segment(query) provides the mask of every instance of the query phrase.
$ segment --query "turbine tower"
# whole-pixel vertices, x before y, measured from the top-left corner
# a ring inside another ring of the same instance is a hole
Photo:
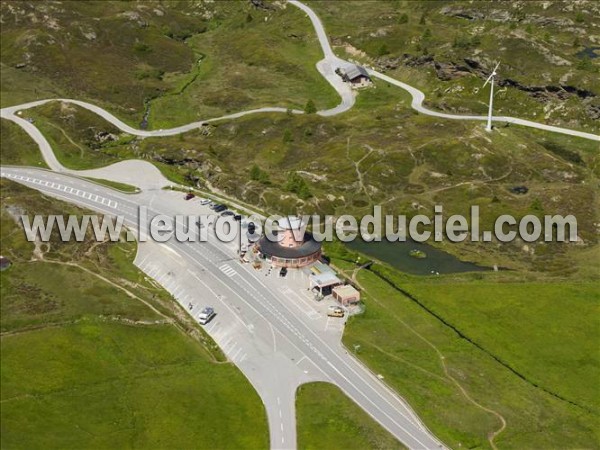
[[[496,71],[500,63],[498,62],[494,68],[490,76],[488,77],[483,86],[482,89],[490,82],[490,94],[489,107],[487,124],[486,129],[488,132],[492,131],[492,119],[493,101],[494,89],[495,77],[498,73]]]

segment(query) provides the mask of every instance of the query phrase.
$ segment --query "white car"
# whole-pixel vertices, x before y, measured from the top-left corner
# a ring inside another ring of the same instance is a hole
[[[198,320],[200,324],[204,325],[208,323],[215,315],[214,309],[211,307],[206,307],[199,313],[198,318]]]
[[[203,199],[200,201],[200,205],[207,205],[211,203],[211,200],[207,199]]]
[[[327,313],[328,318],[329,317],[344,317],[345,313],[344,309],[342,307],[338,306],[329,306]]]

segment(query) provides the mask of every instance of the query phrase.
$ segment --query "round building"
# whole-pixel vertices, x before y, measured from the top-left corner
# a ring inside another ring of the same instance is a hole
[[[307,232],[302,232],[303,226],[301,219],[297,217],[289,217],[278,220],[279,229],[276,242],[269,240],[266,236],[262,236],[258,242],[258,246],[261,254],[275,266],[279,267],[298,268],[306,266],[318,260],[321,255],[321,244],[315,240],[311,233]]]

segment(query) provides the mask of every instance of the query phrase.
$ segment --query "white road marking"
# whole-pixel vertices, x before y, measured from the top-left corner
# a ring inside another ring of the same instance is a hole
[[[316,311],[312,305],[304,298],[293,290],[287,286],[278,289],[283,293],[283,294],[287,296],[291,295],[299,299],[302,303],[308,307],[308,310],[302,309],[298,303],[293,301],[291,303],[298,307],[299,309],[312,319],[314,320],[320,317],[322,315],[317,311]]]
[[[224,350],[226,353],[230,353],[234,351],[234,350],[237,346],[237,342],[232,340],[231,345],[228,349],[224,349]]]
[[[235,362],[237,357],[241,352],[242,351],[242,347],[240,347],[236,353],[232,356],[232,360]]]
[[[252,325],[248,325],[243,321],[238,312],[234,311],[225,301],[225,296],[219,295],[211,288],[201,279],[192,270],[188,269],[188,273],[192,276],[203,285],[214,295],[216,299],[220,300],[221,302],[233,315],[243,326],[252,331],[250,327],[254,327]]]
[[[229,277],[232,277],[238,273],[228,264],[225,264],[219,267],[219,268],[223,273]]]

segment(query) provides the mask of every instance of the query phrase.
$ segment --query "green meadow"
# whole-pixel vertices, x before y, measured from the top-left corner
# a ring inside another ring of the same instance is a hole
[[[357,356],[406,399],[435,434],[451,447],[488,448],[493,444],[501,448],[594,448],[598,442],[600,391],[597,381],[600,364],[600,292],[598,279],[553,280],[541,275],[509,272],[484,272],[436,277],[409,276],[376,261],[370,268],[356,271],[355,254],[335,252],[333,264],[363,289],[365,313],[350,319],[343,338],[346,348],[358,348]]]
[[[269,445],[266,418],[260,399],[243,375],[225,359],[216,345],[176,304],[169,295],[148,281],[132,264],[136,249],[135,243],[106,243],[98,245],[90,239],[80,244],[62,243],[57,239],[37,247],[28,242],[14,218],[15,213],[79,213],[83,211],[5,180],[1,182],[2,202],[1,253],[12,261],[12,266],[1,273],[0,346],[2,356],[0,373],[1,431],[1,448],[27,449],[36,448],[265,448]]]
[[[326,383],[309,383],[299,387],[296,395],[298,448],[304,450],[329,449],[333,450],[362,449],[401,449],[405,448],[367,414],[355,404],[336,386]]]

